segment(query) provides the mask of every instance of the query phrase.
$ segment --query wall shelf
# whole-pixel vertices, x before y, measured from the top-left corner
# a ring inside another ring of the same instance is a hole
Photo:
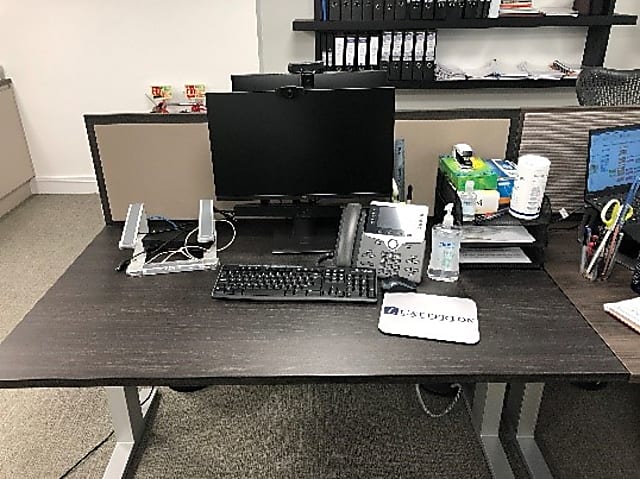
[[[325,56],[325,49],[334,36],[365,36],[380,35],[384,32],[420,31],[454,29],[484,29],[503,28],[524,29],[548,27],[582,27],[587,30],[581,62],[583,67],[596,67],[604,64],[611,28],[618,25],[637,25],[638,15],[615,13],[616,0],[608,0],[602,10],[605,14],[598,15],[556,16],[505,16],[497,18],[452,18],[441,20],[414,19],[360,20],[322,20],[322,0],[314,0],[314,19],[295,19],[292,23],[293,31],[315,32],[316,41],[315,60],[322,60]],[[401,89],[437,89],[441,90],[539,88],[575,87],[576,78],[570,78],[559,80],[467,80],[455,81],[411,80],[389,80],[389,84]],[[400,77],[394,69],[394,78]],[[438,60],[436,52],[436,65]]]
[[[515,80],[469,80],[422,82],[409,80],[402,81],[389,81],[388,84],[397,88],[410,90],[417,89],[438,89],[449,90],[472,89],[501,89],[524,88],[544,88],[571,87],[575,88],[576,80],[572,79],[553,80],[535,80],[531,79]]]
[[[511,27],[512,28],[530,28],[550,26],[556,27],[560,26],[579,27],[623,25],[635,25],[637,21],[637,15],[614,14],[612,15],[602,15],[580,16],[575,17],[567,16],[504,17],[494,19],[490,18],[449,20],[398,20],[376,21],[321,21],[309,19],[297,19],[293,21],[293,31],[330,32],[348,32],[394,30],[447,29],[478,29]]]

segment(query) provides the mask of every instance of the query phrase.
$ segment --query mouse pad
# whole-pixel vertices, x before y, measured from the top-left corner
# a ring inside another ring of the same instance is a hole
[[[388,334],[468,344],[478,344],[480,337],[476,303],[472,299],[415,293],[386,293],[383,300],[378,327],[381,332]]]

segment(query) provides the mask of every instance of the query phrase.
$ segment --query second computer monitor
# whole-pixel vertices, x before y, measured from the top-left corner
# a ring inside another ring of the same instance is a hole
[[[306,80],[312,79],[312,88],[319,89],[364,88],[373,88],[387,85],[387,71],[357,71],[355,72],[332,72],[309,74]],[[269,91],[288,86],[303,86],[302,76],[298,74],[269,73],[253,74],[231,75],[232,91]]]

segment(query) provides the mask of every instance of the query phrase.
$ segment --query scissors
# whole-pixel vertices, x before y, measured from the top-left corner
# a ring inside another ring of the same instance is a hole
[[[601,219],[605,226],[607,230],[612,230],[617,222],[619,222],[618,216],[620,215],[620,211],[623,206],[619,200],[615,199],[611,199],[603,208],[600,215]],[[630,219],[633,215],[633,208],[628,206],[625,216],[622,220],[625,222]]]

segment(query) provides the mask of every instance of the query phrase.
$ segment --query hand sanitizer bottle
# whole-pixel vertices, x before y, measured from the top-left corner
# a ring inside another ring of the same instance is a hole
[[[474,180],[468,180],[465,184],[465,191],[459,193],[462,209],[462,222],[472,222],[475,218],[475,214],[477,194],[474,191]]]
[[[460,227],[454,225],[454,220],[452,215],[453,203],[450,203],[445,206],[446,213],[442,224],[434,226],[432,230],[432,246],[430,260],[427,272],[429,278],[436,281],[453,282],[458,280],[459,272],[459,252],[462,233]]]

